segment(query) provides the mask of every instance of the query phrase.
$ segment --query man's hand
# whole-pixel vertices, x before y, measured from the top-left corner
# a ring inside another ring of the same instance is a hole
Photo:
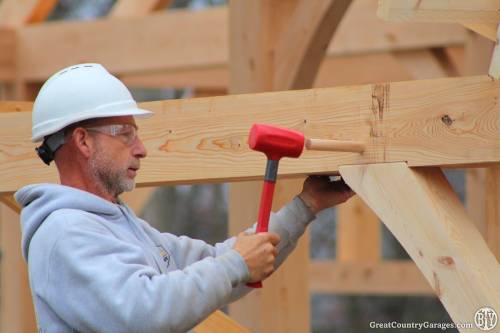
[[[274,233],[262,232],[263,233],[253,234],[240,233],[237,237],[233,248],[241,254],[247,265],[250,273],[250,278],[248,282],[255,282],[263,280],[272,274],[274,267],[275,259],[278,253],[276,246],[277,246],[280,240],[280,236]]]
[[[303,189],[299,196],[309,208],[313,214],[317,214],[321,210],[337,205],[346,201],[355,194],[350,188],[342,179],[335,181],[330,181],[329,176],[310,176],[304,181]]]

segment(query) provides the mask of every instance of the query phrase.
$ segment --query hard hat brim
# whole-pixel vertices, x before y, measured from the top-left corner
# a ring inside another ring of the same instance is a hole
[[[47,123],[44,124],[44,132],[38,131],[36,136],[31,137],[32,142],[39,142],[43,140],[45,136],[55,133],[68,126],[77,122],[86,120],[90,119],[105,118],[123,116],[133,116],[139,118],[148,118],[155,114],[151,111],[143,109],[136,107],[127,108],[118,110],[114,110],[106,112],[102,112],[98,114],[93,113],[87,114],[83,113],[80,117],[69,117],[66,121],[63,119],[57,119],[57,121],[54,121],[54,126],[47,126]]]

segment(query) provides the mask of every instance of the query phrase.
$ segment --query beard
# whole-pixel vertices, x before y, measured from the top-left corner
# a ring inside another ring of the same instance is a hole
[[[96,152],[89,162],[90,171],[94,179],[106,192],[115,197],[126,191],[132,191],[135,187],[135,180],[127,176],[127,171],[130,163],[128,163],[122,167],[117,166],[115,161],[107,154],[106,154],[98,143],[96,147]]]

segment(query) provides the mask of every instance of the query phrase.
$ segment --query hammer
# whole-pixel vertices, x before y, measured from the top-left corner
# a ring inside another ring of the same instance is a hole
[[[289,157],[296,158],[300,156],[304,147],[304,142],[307,149],[312,150],[356,152],[360,153],[364,151],[365,147],[364,143],[353,141],[326,140],[320,139],[305,139],[304,135],[298,131],[262,124],[254,124],[251,129],[248,141],[251,149],[262,152],[267,156],[267,162],[257,224],[256,232],[267,232],[275,185],[277,177],[278,166],[279,160],[283,157]],[[261,281],[247,284],[249,287],[259,288],[263,287]]]

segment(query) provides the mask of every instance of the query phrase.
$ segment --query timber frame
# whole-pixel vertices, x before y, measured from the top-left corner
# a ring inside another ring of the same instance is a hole
[[[0,100],[0,123],[0,245],[3,252],[1,284],[0,330],[7,332],[33,332],[35,327],[25,265],[19,254],[18,207],[11,194],[23,185],[36,182],[58,182],[55,167],[44,167],[35,155],[30,139],[32,101],[41,83],[52,73],[67,65],[85,61],[101,62],[131,87],[193,87],[195,96],[208,97],[142,103],[142,107],[155,111],[155,117],[139,121],[141,137],[150,153],[136,181],[141,188],[124,197],[135,210],[140,208],[155,185],[230,182],[229,231],[233,234],[255,221],[265,160],[246,146],[247,131],[254,122],[264,122],[301,130],[309,137],[364,140],[368,145],[364,154],[307,152],[299,159],[282,161],[273,211],[285,203],[299,190],[304,175],[340,173],[359,195],[338,208],[337,260],[310,261],[307,234],[284,266],[266,282],[266,287],[229,306],[230,319],[219,311],[195,329],[199,332],[308,332],[310,325],[309,293],[437,295],[455,322],[473,321],[474,312],[483,305],[495,308],[500,315],[500,94],[500,46],[493,44],[499,39],[500,0],[318,0],[313,3],[306,0],[231,0],[229,6],[198,11],[168,10],[169,0],[118,0],[108,16],[89,22],[44,22],[57,0],[1,1],[0,6]],[[381,259],[380,217],[410,255],[413,261],[394,262]],[[439,168],[467,168],[467,214]]]

